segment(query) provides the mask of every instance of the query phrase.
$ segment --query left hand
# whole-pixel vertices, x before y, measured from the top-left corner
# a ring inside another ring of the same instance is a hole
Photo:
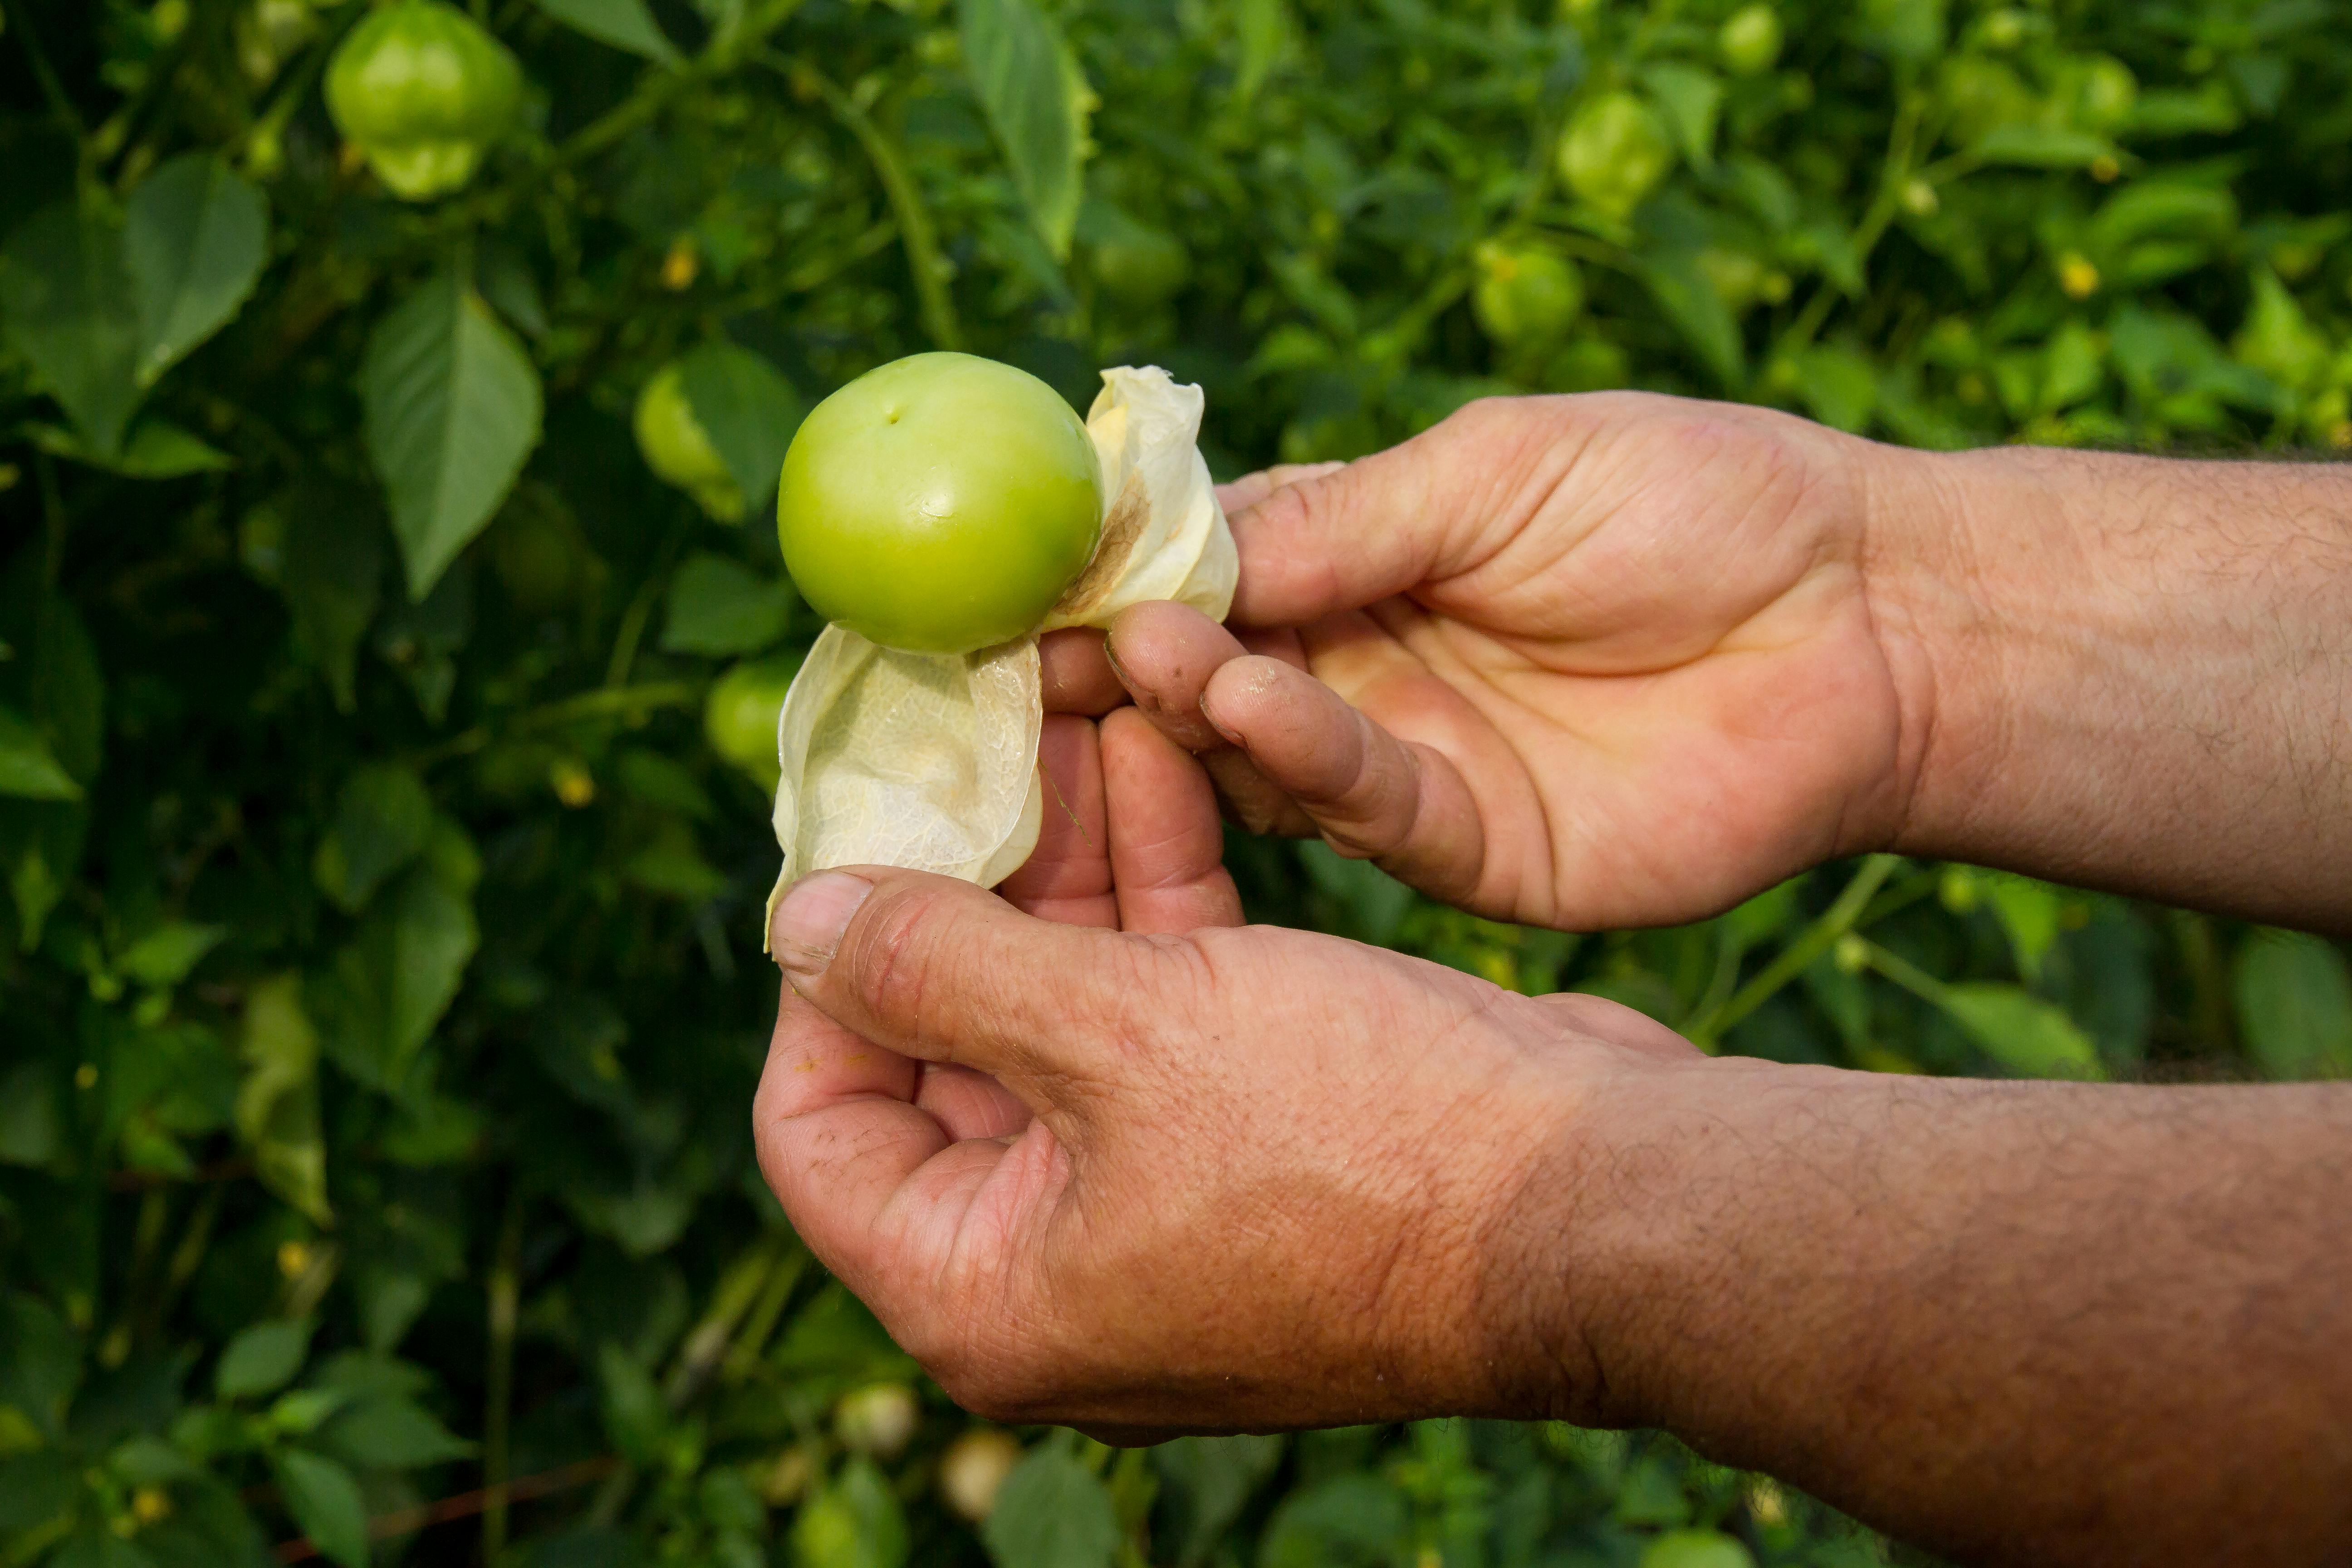
[[[962,1405],[1001,1419],[1067,1421],[1117,1441],[1192,1430],[1343,1423],[1450,1411],[1520,1415],[1583,1406],[1595,1380],[1561,1370],[1549,1227],[1521,1205],[1557,1202],[1558,1138],[1600,1083],[1701,1058],[1659,1025],[1591,996],[1528,999],[1442,967],[1327,936],[1238,925],[1213,796],[1201,766],[1130,708],[1092,724],[1066,712],[1049,718],[1045,756],[1056,794],[1036,856],[996,895],[948,879],[869,867],[816,874],[783,900],[773,935],[788,980],[754,1115],[761,1167],[805,1241]],[[1065,710],[1114,701],[1093,647],[1048,660],[1049,702]]]

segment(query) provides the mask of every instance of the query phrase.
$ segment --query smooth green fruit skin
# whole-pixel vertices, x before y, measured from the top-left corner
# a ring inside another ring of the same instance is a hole
[[[704,723],[706,736],[716,754],[772,791],[776,786],[781,772],[778,752],[778,720],[784,700],[802,660],[797,654],[785,654],[737,664],[714,682],[706,699]]]
[[[1024,371],[975,356],[942,352],[912,355],[867,373],[833,394],[807,416],[787,451],[777,497],[779,536],[786,566],[805,600],[824,616],[884,647],[920,652],[967,653],[1032,633],[1092,557],[1103,520],[1098,461],[1084,426],[1058,393]]]
[[[1674,166],[1675,150],[1664,124],[1644,100],[1632,92],[1616,91],[1592,100],[1577,112],[1564,131],[1558,152],[1560,173],[1576,195],[1600,211],[1618,218],[1625,217]]]
[[[1725,21],[1717,35],[1718,52],[1727,68],[1738,75],[1756,75],[1769,69],[1777,62],[1783,44],[1782,24],[1771,5],[1759,3],[1747,5]]]
[[[1559,339],[1574,320],[1585,302],[1581,279],[1571,260],[1546,247],[1487,243],[1478,247],[1479,275],[1471,294],[1474,314],[1489,339],[1501,345],[1539,344]]]
[[[341,135],[362,151],[388,188],[405,200],[427,201],[463,187],[472,177],[486,149],[512,125],[521,99],[521,72],[513,56],[473,18],[442,0],[398,0],[368,15],[338,47],[327,73],[325,90],[329,110]]]
[[[634,427],[642,456],[661,479],[689,493],[712,519],[731,524],[741,521],[747,506],[740,486],[697,417],[684,389],[681,365],[675,361],[660,369],[644,386],[635,408]]]

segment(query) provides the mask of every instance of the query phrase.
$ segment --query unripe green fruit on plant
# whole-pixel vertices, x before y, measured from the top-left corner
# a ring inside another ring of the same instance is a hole
[[[1003,1482],[1023,1458],[1024,1449],[1010,1434],[992,1428],[968,1432],[952,1442],[940,1458],[939,1473],[939,1489],[950,1510],[974,1525],[985,1521],[992,1512]]]
[[[1603,94],[1581,107],[1565,127],[1556,153],[1560,174],[1576,195],[1608,216],[1622,218],[1631,213],[1672,168],[1675,154],[1667,129],[1654,110],[1637,94],[1622,90]]]
[[[914,1391],[902,1383],[878,1384],[850,1392],[840,1400],[835,1413],[835,1433],[846,1449],[887,1460],[902,1452],[914,1435],[920,1419],[920,1408]]]
[[[1769,4],[1759,3],[1743,6],[1723,23],[1717,33],[1717,52],[1727,69],[1737,75],[1757,75],[1769,69],[1777,63],[1783,43],[1782,25],[1776,10]]]
[[[1117,302],[1140,310],[1164,303],[1182,289],[1190,274],[1190,257],[1184,247],[1171,236],[1139,225],[1113,238],[1099,241],[1092,247],[1093,270],[1099,290]]]
[[[1539,345],[1559,340],[1581,309],[1585,299],[1580,276],[1571,260],[1544,245],[1488,240],[1480,243],[1474,254],[1479,273],[1472,289],[1473,311],[1484,332],[1498,345]]]
[[[362,151],[387,188],[404,200],[428,201],[461,188],[471,180],[486,150],[510,128],[521,99],[521,74],[514,57],[478,22],[444,0],[397,0],[368,15],[340,45],[328,68],[325,89],[330,112],[342,135]]]
[[[801,660],[798,655],[783,654],[737,664],[713,684],[705,701],[705,734],[715,753],[772,792],[781,773],[778,743],[779,715]]]
[[[2095,55],[2081,60],[2062,75],[2062,90],[2070,103],[2074,122],[2083,128],[2102,133],[2120,131],[2130,122],[2137,106],[2138,84],[2128,66],[2110,56]]]
[[[1713,1530],[1672,1530],[1654,1539],[1644,1547],[1639,1559],[1639,1568],[1756,1568],[1755,1560],[1745,1545],[1735,1538]]]
[[[687,491],[709,517],[726,523],[740,522],[747,506],[740,488],[698,419],[684,387],[681,365],[675,362],[661,368],[643,387],[635,409],[634,428],[642,455],[654,472],[667,482]]]
[[[1061,396],[1045,383],[1012,366],[961,353],[940,352],[912,355],[867,373],[833,394],[806,416],[783,462],[778,497],[779,536],[786,566],[805,600],[824,616],[883,647],[919,652],[966,654],[1032,633],[1092,558],[1102,527],[1099,464],[1086,427]]]

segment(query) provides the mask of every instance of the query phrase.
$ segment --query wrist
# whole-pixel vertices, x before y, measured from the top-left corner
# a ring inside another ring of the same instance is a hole
[[[1987,516],[2011,518],[2028,537],[2046,542],[2057,535],[2062,522],[2053,498],[2002,466],[2003,452],[1933,453],[1874,443],[1867,468],[1864,561],[1864,595],[1898,700],[1893,799],[1899,803],[1886,840],[1862,847],[1929,853],[1964,839],[1961,817],[1979,805],[1989,781],[2011,764],[2002,715],[2004,615],[1988,566],[1995,546],[1985,536]]]
[[[1507,1231],[1514,1247],[1506,1268],[1522,1292],[1532,1373],[1518,1414],[1545,1415],[1586,1426],[1664,1426],[1679,1419],[1706,1382],[1688,1348],[1705,1345],[1727,1286],[1720,1271],[1738,1254],[1738,1239],[1724,1231],[1757,1173],[1754,1153],[1774,1140],[1746,1124],[1754,1108],[1780,1090],[1823,1094],[1855,1076],[1737,1058],[1653,1057],[1580,1041],[1574,1048],[1622,1058],[1574,1084],[1533,1156]]]

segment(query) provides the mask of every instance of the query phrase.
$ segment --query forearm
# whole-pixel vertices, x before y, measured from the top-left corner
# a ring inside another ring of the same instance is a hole
[[[1945,455],[1891,453],[1874,496],[1870,602],[1903,693],[1904,820],[1894,847],[2292,924],[2352,930],[2352,470],[2319,465],[2189,462],[2021,448]]]
[[[2331,1088],[2126,1088],[1908,1080],[1723,1061],[1629,1095],[1595,1155],[1588,1125],[1557,1162],[1568,1315],[1558,1327],[1556,1363],[1597,1367],[1605,1392],[1584,1418],[1672,1429],[1717,1458],[1779,1474],[1892,1531],[1974,1562],[2316,1562],[2352,1553],[2352,1258],[2339,1239],[2352,1186],[2352,1090]]]

